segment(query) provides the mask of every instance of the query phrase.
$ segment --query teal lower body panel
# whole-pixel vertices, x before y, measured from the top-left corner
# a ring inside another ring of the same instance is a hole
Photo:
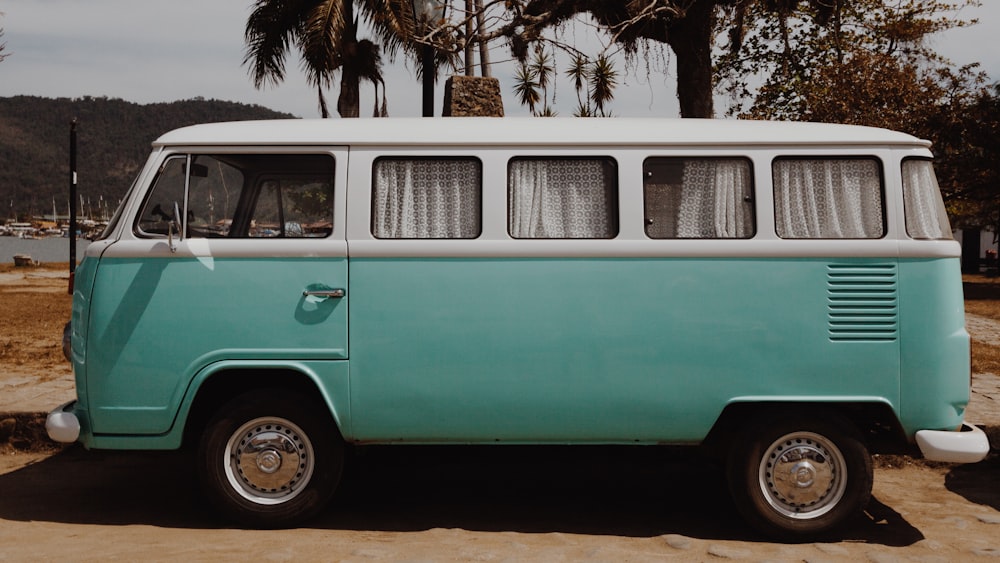
[[[959,258],[900,261],[900,274],[905,283],[901,283],[901,316],[905,321],[902,327],[900,420],[906,434],[911,437],[917,430],[955,430],[962,424],[966,407],[970,399],[971,371],[970,339],[965,327],[963,294]]]
[[[300,374],[308,378],[315,386],[320,397],[331,413],[332,421],[345,435],[350,434],[351,424],[349,370],[348,361],[238,360],[219,362],[210,366],[197,375],[174,414],[174,422],[167,432],[155,435],[127,434],[94,434],[91,429],[88,413],[77,408],[75,413],[81,421],[82,429],[80,442],[87,448],[98,449],[168,450],[179,448],[182,443],[190,410],[200,388],[213,377],[233,372],[244,373],[274,373],[273,387],[282,388],[284,378],[290,373]],[[231,387],[231,395],[235,396],[242,391],[238,384]]]
[[[347,258],[216,258],[208,261],[191,258],[104,258],[97,266],[87,328],[85,362],[75,365],[86,377],[87,404],[94,432],[103,435],[164,435],[172,426],[181,400],[197,374],[214,363],[230,360],[338,360],[347,358],[347,298],[313,302],[302,293],[313,286],[347,287]]]
[[[899,351],[894,260],[846,259],[752,259],[351,259],[351,384],[354,440],[379,442],[556,443],[696,443],[704,438],[726,405],[750,396],[757,400],[833,402],[861,397],[896,406],[899,392]],[[890,273],[889,328],[839,339],[835,333],[831,301],[831,265]]]

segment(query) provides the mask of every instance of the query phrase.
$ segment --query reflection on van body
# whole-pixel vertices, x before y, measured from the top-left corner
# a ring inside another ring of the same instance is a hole
[[[828,530],[865,506],[871,492],[871,451],[918,451],[930,459],[974,463],[989,448],[981,431],[962,422],[969,395],[969,339],[965,331],[959,263],[925,141],[889,131],[834,125],[720,121],[451,119],[429,122],[416,120],[282,121],[203,125],[173,131],[162,137],[104,238],[90,245],[75,280],[72,353],[79,398],[49,415],[50,435],[94,448],[166,449],[195,444],[207,495],[224,514],[250,525],[290,525],[318,512],[336,489],[347,444],[671,444],[696,446],[725,460],[735,505],[760,531],[795,540]]]

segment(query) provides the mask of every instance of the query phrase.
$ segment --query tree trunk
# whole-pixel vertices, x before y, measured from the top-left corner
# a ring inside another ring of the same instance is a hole
[[[964,229],[962,232],[962,246],[961,269],[962,273],[969,274],[978,274],[980,267],[981,239],[981,233],[980,229]]]
[[[680,105],[681,117],[688,118],[714,118],[713,92],[712,33],[714,25],[714,15],[716,0],[697,0],[688,10],[685,17],[670,26],[667,41],[677,58],[677,93]]]
[[[465,47],[464,51],[465,65],[465,76],[474,76],[475,65],[474,58],[474,48],[473,39],[474,21],[472,15],[475,8],[473,0],[465,0]]]
[[[354,16],[353,2],[342,2],[343,16],[347,24],[344,30],[341,45],[342,64],[340,68],[341,76],[340,91],[337,104],[338,114],[343,118],[358,118],[360,114],[360,78],[358,70],[358,42],[357,35],[358,23]]]
[[[481,74],[482,77],[491,77],[489,49],[487,42],[480,40],[479,45],[480,54]],[[474,0],[477,21],[476,32],[480,36],[485,32],[486,28],[485,19],[483,9],[483,0]]]
[[[341,67],[341,76],[340,93],[338,99],[337,108],[339,115],[343,118],[357,118],[360,114],[360,80],[357,72],[353,65],[346,64]]]

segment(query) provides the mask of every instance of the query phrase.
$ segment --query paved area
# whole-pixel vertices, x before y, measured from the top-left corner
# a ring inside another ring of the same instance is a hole
[[[11,368],[4,368],[4,374],[0,379],[0,413],[35,412],[47,412],[60,405],[76,398],[74,378],[68,364],[56,374],[46,374],[46,380],[39,381],[40,375],[34,372],[20,371],[17,367]]]
[[[990,437],[990,441],[994,450],[1000,450],[1000,375],[989,373],[973,374],[970,403],[965,417],[968,422],[979,425],[985,429]],[[966,328],[973,339],[993,346],[1000,346],[1000,322],[988,318],[966,313]]]

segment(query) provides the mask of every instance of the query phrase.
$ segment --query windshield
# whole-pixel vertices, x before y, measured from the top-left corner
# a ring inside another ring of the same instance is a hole
[[[142,170],[140,169],[126,193],[119,202],[115,212],[105,228],[94,240],[104,240],[108,238],[114,230],[119,222],[123,213],[126,203],[128,202],[141,174]]]

